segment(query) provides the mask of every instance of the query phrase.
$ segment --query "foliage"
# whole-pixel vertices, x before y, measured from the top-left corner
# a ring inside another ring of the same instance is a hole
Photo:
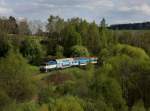
[[[0,109],[2,109],[10,104],[10,100],[11,101],[7,94],[1,89],[0,90]]]
[[[134,30],[127,30],[129,31],[124,30],[122,31],[115,31],[116,38],[118,38],[119,42],[125,44],[127,44],[138,47],[144,49],[150,56],[150,47],[149,49],[150,45],[150,41],[149,36],[150,35],[149,31],[143,30],[140,31],[136,30],[132,31]]]
[[[24,55],[22,56],[26,57],[29,62],[34,65],[39,65],[41,62],[41,58],[42,58],[44,54],[44,50],[43,52],[42,47],[39,42],[31,39],[29,39],[28,38],[24,40],[22,45],[20,49],[20,52]]]
[[[33,102],[29,102],[19,103],[14,102],[9,105],[7,106],[9,107],[5,107],[2,111],[40,111],[38,109],[40,108],[39,105]]]
[[[9,39],[5,33],[1,32],[0,33],[0,57],[2,57],[6,56],[11,47],[11,44]]]
[[[18,34],[18,26],[16,18],[12,16],[11,16],[8,18],[3,17],[3,19],[1,16],[0,21],[0,27],[1,31],[11,34]]]
[[[31,33],[29,27],[28,22],[27,24],[27,20],[24,20],[20,21],[18,25],[19,27],[19,34],[22,35],[29,35]]]
[[[116,80],[112,78],[108,77],[107,78],[107,73],[109,73],[110,67],[107,66],[106,69],[104,66],[104,69],[100,69],[95,75],[92,81],[94,82],[91,85],[91,91],[92,97],[96,99],[98,101],[100,100],[104,102],[105,103],[107,103],[106,106],[112,106],[115,110],[120,111],[120,110],[125,111],[127,110],[126,107],[125,101],[122,96],[122,91],[120,86]]]
[[[62,58],[63,57],[64,49],[62,46],[58,45],[56,47],[56,57],[58,58]]]
[[[133,106],[131,111],[146,111],[146,110],[142,101],[138,101],[138,102],[133,105],[135,106]]]
[[[90,24],[88,29],[87,44],[88,44],[87,47],[89,50],[91,52],[95,54],[99,53],[100,51],[101,46],[99,45],[101,45],[100,42],[100,35],[98,26],[95,24],[95,22],[91,23],[93,24]]]
[[[89,53],[86,47],[82,46],[74,45],[76,46],[71,47],[71,55],[74,57],[83,57],[81,56],[85,57],[84,56],[88,57],[89,55]]]
[[[32,98],[35,93],[35,86],[32,79],[30,75],[30,70],[28,69],[28,65],[22,56],[17,52],[10,52],[7,56],[7,57],[0,60],[0,77],[1,79],[0,84],[0,88],[2,88],[5,92],[8,97],[14,100],[18,101],[22,101],[27,100]]]
[[[63,43],[62,43],[65,49],[66,50],[69,50],[69,48],[75,45],[81,45],[82,43],[82,41],[80,33],[77,32],[75,28],[75,25],[74,27],[71,23],[71,25],[66,26],[63,31],[62,33],[64,34],[63,41]],[[66,51],[66,55],[67,55],[71,54],[67,51]]]
[[[143,49],[135,47],[128,45],[119,44],[117,45],[116,45],[114,49],[114,53],[118,55],[125,54],[136,59],[136,58],[141,59],[147,59],[148,61],[149,57]]]
[[[40,90],[38,97],[39,95],[39,104],[42,104],[40,105],[47,103],[45,104],[52,103],[53,103],[55,99],[56,95],[54,92],[55,92],[56,88],[53,86],[49,86],[46,88],[42,88],[41,91]]]
[[[51,107],[52,111],[83,111],[83,109],[79,102],[78,103],[78,98],[70,96],[65,96],[67,97],[63,97],[59,99],[56,99],[56,101],[52,107],[52,109]]]
[[[123,94],[127,101],[129,106],[132,106],[137,99],[142,99],[145,105],[148,106],[149,106],[149,102],[148,100],[149,96],[147,95],[149,92],[150,91],[148,85],[147,87],[149,80],[149,74],[148,74],[150,71],[149,63],[150,65],[149,59],[150,61],[149,57],[142,49],[133,47],[126,45],[117,45],[117,48],[115,48],[115,55],[111,57],[109,57],[109,59],[105,61],[105,65],[109,65],[111,66],[111,70],[109,74],[109,76],[111,76],[115,78],[120,84],[122,86]],[[147,89],[146,91],[144,90]]]
[[[0,110],[5,111],[84,111],[128,111],[144,111],[150,107],[150,54],[150,46],[149,31],[135,31],[131,30],[123,31],[108,29],[104,18],[98,26],[95,22],[88,22],[79,18],[74,18],[66,20],[63,19],[58,16],[49,16],[46,28],[48,29],[44,32],[41,26],[38,27],[37,34],[42,36],[27,36],[30,34],[29,25],[27,20],[18,21],[12,16],[8,18],[2,17],[0,19],[0,30],[1,28],[0,37]],[[94,65],[90,64],[86,66],[74,67],[56,71],[52,71],[44,74],[39,72],[37,66],[31,66],[41,64],[42,58],[46,58],[46,63],[49,59],[54,58],[71,57],[90,56],[90,55],[99,57],[98,64]],[[19,54],[23,54],[23,57]]]

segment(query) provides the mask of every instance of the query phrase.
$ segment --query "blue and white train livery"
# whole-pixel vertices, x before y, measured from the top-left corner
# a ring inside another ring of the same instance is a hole
[[[93,64],[97,64],[98,60],[98,58],[96,57],[77,57],[75,58],[69,58],[57,59],[51,60],[41,65],[40,68],[41,71],[48,72],[49,70],[58,69],[62,69],[74,66],[84,66],[90,63]]]

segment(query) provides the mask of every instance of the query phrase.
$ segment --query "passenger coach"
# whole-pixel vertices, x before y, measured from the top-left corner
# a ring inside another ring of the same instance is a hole
[[[84,66],[90,63],[93,64],[97,64],[98,58],[96,57],[78,57],[74,58],[69,58],[57,59],[51,60],[41,65],[40,68],[41,71],[47,72],[51,70],[58,69],[62,69],[74,66]]]

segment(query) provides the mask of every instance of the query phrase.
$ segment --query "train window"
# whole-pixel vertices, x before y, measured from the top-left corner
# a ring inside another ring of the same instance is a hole
[[[49,61],[48,63],[49,65],[53,65],[57,64],[56,61]]]

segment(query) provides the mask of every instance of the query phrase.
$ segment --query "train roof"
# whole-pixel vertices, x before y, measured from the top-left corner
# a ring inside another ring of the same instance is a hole
[[[93,58],[98,59],[98,57],[90,56],[92,57],[87,57],[81,56],[83,57],[76,57],[66,58],[54,59],[49,59],[46,63],[46,61],[42,63],[45,64],[46,64],[50,62],[51,61],[57,61],[58,62],[68,60],[81,59],[88,59]]]
[[[85,58],[89,58],[87,59],[92,58],[99,58],[97,57],[74,57],[74,59],[78,58],[76,59]]]
[[[73,58],[63,58],[61,59],[56,59],[56,61],[60,61],[67,60],[73,60]]]

